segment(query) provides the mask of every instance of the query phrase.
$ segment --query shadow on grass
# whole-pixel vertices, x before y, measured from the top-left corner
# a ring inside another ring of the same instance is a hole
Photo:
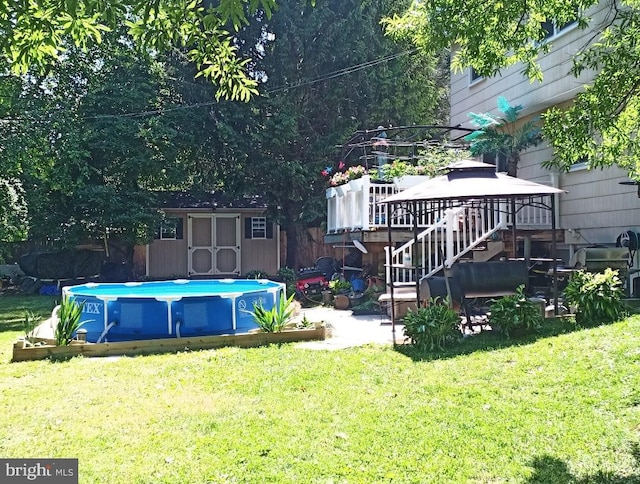
[[[463,338],[457,343],[452,344],[443,350],[439,350],[423,353],[410,344],[399,344],[394,347],[396,351],[416,361],[424,361],[441,360],[477,352],[498,350],[510,347],[527,345],[542,339],[584,330],[598,325],[594,325],[587,328],[577,327],[571,317],[547,318],[538,333],[508,337],[496,331],[488,330]],[[400,335],[398,341],[404,336]]]
[[[599,471],[594,474],[582,477],[577,477],[572,474],[567,463],[555,457],[547,455],[543,455],[535,458],[530,464],[534,471],[532,476],[524,482],[531,484],[568,483],[566,484],[619,484],[640,483],[640,475],[637,471],[640,467],[638,447],[637,442],[631,445],[631,454],[635,461],[634,467],[636,470],[633,474],[619,475],[612,472],[603,471]]]
[[[24,331],[24,326],[25,314],[29,311],[36,315],[38,319],[44,320],[50,317],[53,309],[59,300],[59,296],[23,295],[2,295],[0,298],[0,333],[12,331]]]

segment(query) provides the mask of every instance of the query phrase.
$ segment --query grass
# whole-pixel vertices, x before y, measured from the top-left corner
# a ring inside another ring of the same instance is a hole
[[[503,340],[491,334],[465,339],[460,347],[443,355],[419,355],[406,348],[370,346],[338,351],[311,351],[291,344],[250,349],[234,348],[152,356],[9,363],[11,343],[21,334],[14,321],[26,303],[48,315],[50,300],[37,305],[30,299],[0,298],[0,409],[0,454],[4,457],[78,457],[81,482],[94,483],[304,483],[453,482],[494,483],[617,483],[640,482],[640,315],[606,326],[577,331],[549,321],[546,334],[525,340]]]

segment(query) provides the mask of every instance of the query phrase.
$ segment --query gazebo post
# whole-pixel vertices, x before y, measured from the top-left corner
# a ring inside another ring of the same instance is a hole
[[[418,264],[418,223],[417,219],[418,215],[417,208],[417,201],[414,200],[412,204],[413,216],[413,231],[414,241],[412,253],[412,259],[413,267],[415,272],[416,294],[416,308],[419,309],[420,307],[420,293],[419,270],[420,268]]]
[[[517,218],[515,198],[511,196],[510,205],[510,209],[512,217],[512,241],[513,245],[512,250],[512,258],[515,259],[517,258]]]
[[[551,203],[552,247],[552,274],[553,282],[554,304],[554,316],[558,316],[559,309],[558,296],[558,289],[557,266],[557,257],[556,253],[557,249],[556,242],[556,195],[551,195]]]
[[[389,285],[390,298],[391,310],[390,310],[392,330],[392,341],[394,346],[396,345],[395,330],[395,311],[394,288],[394,269],[392,266],[392,261],[391,254],[393,249],[392,234],[392,224],[391,219],[396,209],[394,204],[389,203],[387,206],[387,220],[388,242],[388,247],[385,259],[389,265],[386,269],[388,270],[389,277],[387,282]]]

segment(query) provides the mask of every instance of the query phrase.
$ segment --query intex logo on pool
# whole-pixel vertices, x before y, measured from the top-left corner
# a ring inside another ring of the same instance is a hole
[[[39,482],[45,482],[51,484],[78,484],[78,459],[0,459],[0,482],[10,484],[16,483]]]
[[[100,314],[101,303],[91,302],[86,302],[84,306],[83,312],[85,313],[92,314]]]

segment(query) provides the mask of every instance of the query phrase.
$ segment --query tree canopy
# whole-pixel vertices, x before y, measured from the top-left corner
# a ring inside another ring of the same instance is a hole
[[[409,43],[389,40],[379,23],[380,17],[398,2],[393,0],[329,0],[312,9],[307,0],[281,0],[278,15],[262,16],[242,28],[233,36],[240,56],[253,59],[247,68],[260,81],[262,94],[242,103],[214,98],[215,86],[201,77],[194,80],[195,69],[186,52],[175,49],[165,55],[139,56],[123,30],[104,32],[101,42],[83,48],[69,45],[64,55],[43,74],[33,69],[21,76],[0,78],[0,178],[12,186],[0,185],[0,196],[21,210],[0,210],[0,242],[23,236],[36,240],[58,240],[70,245],[111,236],[130,244],[148,242],[157,221],[157,205],[153,195],[159,191],[223,191],[230,196],[261,195],[288,235],[288,266],[298,267],[296,243],[305,244],[305,228],[323,222],[325,211],[323,168],[335,162],[341,145],[353,131],[378,125],[429,124],[441,122],[442,106],[446,106],[447,69],[439,59],[418,53]]]
[[[71,246],[80,243],[117,239],[124,246],[147,242],[153,234],[158,216],[155,192],[163,190],[210,190],[222,187],[230,162],[215,162],[225,154],[222,149],[235,134],[216,129],[215,117],[210,113],[214,90],[212,83],[193,80],[194,67],[180,56],[164,57],[162,63],[139,57],[132,46],[123,41],[122,32],[107,32],[102,42],[83,49],[70,47],[63,58],[44,76],[29,74],[17,78],[9,77],[0,78],[0,112],[4,120],[0,125],[0,196],[7,201],[7,209],[0,209],[0,242],[28,238],[35,241],[50,241]],[[246,109],[247,103],[218,103],[228,109],[231,104]],[[9,217],[14,210],[19,217]]]
[[[278,207],[277,216],[287,234],[287,266],[297,267],[295,243],[304,244],[305,228],[323,221],[326,217],[325,182],[320,172],[328,165],[337,164],[338,149],[355,130],[375,127],[379,125],[430,124],[439,122],[440,106],[447,106],[447,90],[448,76],[442,76],[437,57],[418,53],[408,42],[395,42],[385,36],[379,22],[381,17],[394,9],[406,7],[409,2],[394,0],[334,0],[319,2],[313,9],[303,0],[281,1],[279,13],[258,27],[272,35],[273,41],[266,43],[263,57],[258,55],[254,70],[265,73],[264,96],[254,99],[250,104],[254,112],[255,125],[247,163],[242,168],[244,188],[265,196],[271,207]]]
[[[132,43],[145,52],[165,52],[171,49],[181,49],[197,67],[198,73],[214,82],[218,86],[217,97],[246,100],[256,92],[257,82],[246,69],[250,59],[241,57],[233,34],[251,21],[271,15],[278,5],[276,0],[96,0],[32,0],[28,2],[4,1],[0,2],[0,56],[14,73],[23,74],[33,67],[39,68],[41,72],[48,70],[54,62],[61,58],[70,45],[83,48],[101,42],[105,32],[127,26]]]
[[[428,2],[416,1],[402,14],[388,17],[385,22],[391,35],[409,38],[419,47],[428,51],[456,48],[451,64],[454,71],[471,66],[478,74],[488,77],[495,75],[505,68],[521,63],[524,73],[533,81],[542,80],[542,72],[537,62],[538,56],[551,48],[553,44],[542,41],[548,33],[546,29],[550,22],[560,25],[577,19],[579,27],[593,29],[593,43],[574,54],[572,73],[577,75],[588,68],[598,73],[593,83],[577,96],[573,105],[566,109],[555,108],[544,114],[544,132],[555,150],[555,159],[547,165],[567,169],[576,162],[586,160],[593,167],[604,167],[616,164],[629,171],[631,177],[640,180],[640,143],[637,138],[640,127],[640,68],[640,0],[613,0],[606,4],[610,11],[604,24],[596,24],[586,14],[588,8],[600,4],[599,0],[550,0],[542,2],[530,2],[526,0],[490,0],[469,2],[464,0],[433,0]]]

